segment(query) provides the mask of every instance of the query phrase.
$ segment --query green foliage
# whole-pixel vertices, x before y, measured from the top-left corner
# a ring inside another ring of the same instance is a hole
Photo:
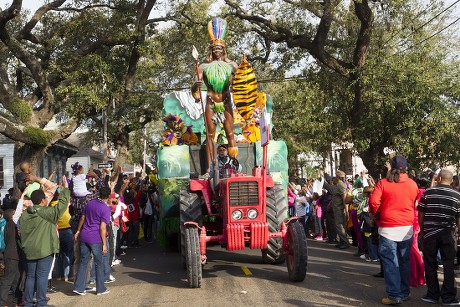
[[[356,150],[374,171],[385,159],[383,149],[389,147],[407,155],[413,165],[420,167],[434,162],[457,164],[459,157],[453,147],[460,141],[459,132],[459,44],[443,30],[447,23],[447,14],[439,14],[446,5],[436,1],[422,4],[417,1],[392,1],[377,5],[368,2],[374,14],[369,48],[362,59],[364,66],[358,66],[356,52],[361,47],[358,35],[361,27],[352,3],[348,7],[342,3],[333,8],[331,23],[324,49],[319,52],[313,46],[321,12],[325,8],[313,3],[273,1],[278,10],[268,11],[264,1],[251,1],[250,9],[236,1],[225,0],[240,5],[254,16],[262,16],[275,25],[269,27],[254,20],[241,22],[241,29],[257,29],[244,37],[248,46],[266,46],[271,55],[272,71],[278,72],[275,79],[282,79],[287,70],[300,72],[298,81],[264,85],[264,91],[273,96],[274,106],[274,136],[285,139],[289,147],[290,161],[300,152],[314,151],[322,155],[330,143],[352,142]],[[332,70],[331,59],[336,60],[348,72],[339,74],[337,69]],[[309,50],[316,59],[315,63],[306,55]],[[306,44],[299,43],[297,48],[292,48],[295,39]]]
[[[17,121],[24,123],[28,122],[30,119],[32,115],[32,110],[28,103],[21,99],[17,98],[15,99],[14,99],[9,110]]]
[[[25,126],[24,131],[28,136],[30,138],[31,142],[32,145],[41,146],[43,147],[48,146],[52,136],[50,132],[39,128],[31,127],[26,127]]]

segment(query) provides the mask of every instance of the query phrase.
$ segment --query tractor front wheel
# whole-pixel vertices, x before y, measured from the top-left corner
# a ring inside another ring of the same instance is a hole
[[[287,266],[290,281],[299,282],[304,280],[306,276],[308,258],[307,245],[307,241],[305,235],[304,229],[300,223],[290,223],[288,226],[288,243]]]
[[[184,226],[184,222],[196,222],[200,227],[203,224],[202,219],[202,201],[201,197],[198,193],[190,192],[188,188],[180,190],[180,235],[182,263],[184,269],[186,269],[186,255],[185,257],[186,249],[186,237],[186,229]]]
[[[200,246],[198,230],[196,227],[186,226],[185,229],[186,252],[185,252],[187,276],[189,285],[192,288],[201,288],[202,272],[202,267],[200,250]]]

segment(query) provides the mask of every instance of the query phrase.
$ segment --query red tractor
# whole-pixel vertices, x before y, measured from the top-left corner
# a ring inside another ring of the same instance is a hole
[[[202,272],[202,267],[206,262],[206,246],[208,242],[216,242],[230,251],[247,249],[261,249],[264,263],[278,264],[287,260],[287,267],[290,281],[299,282],[305,280],[307,267],[307,241],[303,227],[295,218],[287,219],[287,199],[286,190],[282,188],[281,184],[275,183],[272,178],[267,172],[267,147],[263,146],[263,165],[255,167],[250,175],[227,172],[225,178],[205,179],[190,179],[190,184],[187,189],[181,189],[180,196],[181,248],[183,263],[186,268],[189,286],[193,288],[201,288]],[[214,186],[213,181],[218,182]]]

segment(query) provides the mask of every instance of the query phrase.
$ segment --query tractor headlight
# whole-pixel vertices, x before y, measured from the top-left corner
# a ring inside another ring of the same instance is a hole
[[[242,218],[243,214],[241,210],[234,210],[232,213],[232,219],[235,220],[240,220]]]
[[[257,218],[258,214],[257,210],[255,209],[249,209],[247,212],[247,217],[252,220]]]

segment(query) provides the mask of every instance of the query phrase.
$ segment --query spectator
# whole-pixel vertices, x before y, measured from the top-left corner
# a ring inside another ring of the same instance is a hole
[[[102,187],[99,191],[99,199],[89,201],[81,218],[75,236],[75,240],[79,239],[80,245],[80,261],[78,271],[75,280],[73,292],[80,295],[85,295],[87,290],[86,286],[87,272],[90,255],[90,252],[94,258],[96,273],[96,291],[99,296],[111,292],[104,286],[104,265],[102,256],[108,253],[107,238],[107,224],[110,223],[110,209],[107,204],[111,191],[109,187]]]
[[[288,185],[288,198],[289,216],[291,217],[295,216],[295,201],[296,195],[295,190],[296,192],[295,185],[293,182],[289,182]]]
[[[380,180],[376,185],[370,197],[370,212],[375,215],[378,214],[380,222],[379,229],[379,252],[383,265],[387,296],[380,301],[386,305],[393,305],[401,303],[409,298],[410,288],[409,284],[410,272],[410,250],[412,242],[413,233],[414,207],[418,192],[418,188],[415,182],[407,176],[407,160],[402,156],[396,155],[391,161],[389,174],[388,178]]]
[[[334,246],[341,249],[346,249],[350,247],[350,245],[344,226],[346,221],[347,221],[346,217],[347,207],[346,209],[345,199],[347,195],[347,187],[345,183],[345,174],[342,170],[338,170],[336,175],[335,182],[335,189],[332,196],[331,205],[333,211],[335,223],[335,227],[337,234],[339,238],[339,243]]]
[[[58,220],[64,213],[68,205],[70,195],[70,191],[66,188],[60,192],[59,205],[52,207],[48,207],[48,200],[43,190],[39,189],[32,192],[31,197],[33,205],[29,207],[23,213],[20,219],[21,231],[21,244],[27,260],[26,269],[26,278],[24,294],[24,300],[25,306],[33,306],[33,300],[35,289],[36,291],[37,306],[47,306],[46,294],[48,285],[48,277],[51,267],[54,255],[59,252],[59,241],[56,229],[56,224]],[[38,180],[35,176],[30,175],[33,182]],[[67,181],[63,179],[63,186],[67,187]]]
[[[22,298],[22,292],[19,286],[19,284],[21,273],[20,269],[21,251],[19,244],[19,237],[16,224],[13,219],[14,214],[16,209],[13,202],[11,201],[8,208],[5,211],[3,215],[7,222],[4,230],[5,250],[3,256],[3,262],[5,266],[5,270],[4,274],[0,279],[0,306],[7,306],[8,293],[11,288],[14,292],[14,298],[13,302],[17,305],[21,304]]]
[[[5,211],[7,209],[10,199],[14,198],[13,197],[14,192],[14,188],[10,188],[9,190],[8,188],[8,192],[3,199],[1,205],[2,210]]]
[[[298,194],[297,194],[295,202],[295,208],[296,216],[301,218],[297,219],[302,225],[304,229],[306,236],[308,236],[308,232],[306,220],[307,214],[307,206],[309,206],[309,204],[305,196],[305,192],[301,189],[299,185],[295,187]]]
[[[57,272],[58,278],[63,280],[68,281],[72,274],[72,270],[74,258],[74,238],[73,233],[71,229],[70,222],[71,217],[69,212],[69,208],[67,208],[62,216],[59,218],[58,223],[59,240],[60,244],[59,254],[57,256]],[[56,192],[54,197],[49,206],[54,206],[58,204],[59,197],[59,193]]]
[[[442,169],[436,177],[437,185],[427,189],[421,198],[418,208],[419,214],[419,222],[423,235],[423,256],[427,288],[427,294],[422,298],[422,302],[437,303],[441,297],[443,305],[452,306],[460,306],[460,301],[456,298],[457,288],[455,284],[454,263],[457,244],[452,234],[456,224],[460,226],[460,193],[450,187],[453,180],[453,175],[450,170]],[[438,266],[437,255],[439,250],[441,255],[444,273],[444,282],[440,291],[437,273]]]
[[[411,271],[410,274],[410,287],[416,288],[425,284],[426,285],[424,264],[422,256],[418,246],[419,246],[419,239],[420,227],[418,219],[418,211],[416,206],[414,217],[414,227],[413,241],[411,249],[410,258]],[[429,185],[430,181],[426,178],[419,178],[415,177],[419,190],[417,197],[417,207],[420,201],[420,200],[426,189]]]
[[[321,201],[323,215],[323,219],[325,222],[325,227],[322,228],[326,230],[327,240],[326,242],[330,244],[338,244],[337,237],[337,233],[335,227],[335,222],[332,207],[330,204],[332,199],[332,195],[336,187],[332,183],[332,177],[326,173],[324,176],[325,179],[322,192]]]

